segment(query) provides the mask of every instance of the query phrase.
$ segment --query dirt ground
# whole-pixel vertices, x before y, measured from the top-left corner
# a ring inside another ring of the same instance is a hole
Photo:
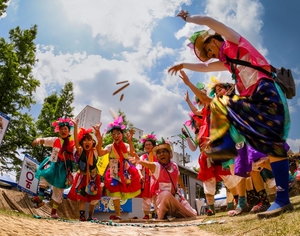
[[[144,236],[153,235],[158,236],[162,235],[199,236],[216,235],[199,229],[197,225],[203,222],[204,217],[198,217],[185,221],[179,219],[175,219],[171,221],[167,221],[161,222],[157,221],[148,223],[140,220],[123,220],[120,222],[82,222],[78,221],[78,213],[77,204],[72,204],[72,201],[64,200],[59,209],[58,214],[63,219],[59,220],[48,219],[51,208],[50,204],[46,204],[40,208],[37,209],[33,207],[29,197],[26,193],[12,190],[0,189],[0,209],[6,210],[6,212],[0,212],[0,236],[12,236],[19,235],[38,236],[42,235],[45,236],[62,235],[66,236],[71,235],[78,235],[82,236],[87,235],[92,235],[135,236]],[[113,224],[117,224],[118,226],[111,225]],[[110,225],[105,225],[109,223]]]

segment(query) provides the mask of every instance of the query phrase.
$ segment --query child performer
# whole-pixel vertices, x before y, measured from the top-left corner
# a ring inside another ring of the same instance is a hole
[[[144,215],[143,219],[149,219],[150,209],[151,211],[152,198],[150,190],[151,184],[151,179],[152,173],[149,168],[143,167],[143,166],[138,164],[136,167],[138,170],[141,177],[142,185],[141,193],[140,197],[143,197],[142,208]],[[141,156],[139,160],[153,162],[157,162],[157,160],[152,151],[152,150],[156,145],[157,138],[155,137],[157,136],[152,133],[150,134],[144,135],[140,141],[141,142],[146,153]]]
[[[121,211],[120,200],[134,198],[140,194],[140,177],[136,167],[131,164],[128,159],[128,152],[133,153],[133,150],[130,150],[129,144],[123,142],[124,132],[126,127],[123,123],[122,115],[120,117],[113,120],[115,121],[109,124],[106,132],[111,134],[113,139],[113,143],[108,145],[101,151],[99,156],[102,156],[108,153],[110,158],[109,167],[105,174],[104,184],[106,191],[106,195],[112,198],[115,209],[115,215],[110,216],[110,219],[115,220],[121,220]],[[131,139],[132,134],[126,136],[130,144],[132,144]],[[102,136],[99,141],[102,147]]]
[[[57,219],[58,217],[56,212],[59,206],[62,202],[63,191],[67,186],[68,176],[72,182],[72,176],[71,171],[73,170],[74,158],[74,141],[71,137],[70,133],[70,129],[73,128],[73,124],[69,118],[59,118],[58,121],[53,122],[52,124],[55,128],[55,132],[59,132],[59,137],[37,138],[33,141],[32,145],[35,146],[39,144],[43,144],[44,146],[53,147],[52,151],[51,156],[46,158],[39,166],[35,176],[39,181],[39,189],[38,196],[35,196],[32,200],[38,208],[44,205],[43,199],[46,188],[51,185],[53,186],[53,192],[52,196],[53,204],[51,212],[51,218]]]
[[[75,177],[74,183],[68,195],[68,199],[75,201],[79,201],[79,207],[80,221],[86,221],[86,217],[85,213],[86,203],[90,203],[89,204],[88,216],[87,221],[96,220],[98,219],[93,217],[95,206],[99,201],[101,197],[101,183],[100,176],[97,172],[97,167],[96,169],[98,154],[101,150],[101,145],[99,142],[100,131],[99,133],[100,123],[93,127],[95,131],[95,135],[98,140],[97,145],[91,134],[93,130],[92,128],[88,129],[80,128],[78,132],[78,120],[71,120],[74,124],[74,139],[78,155],[78,165],[79,169]]]

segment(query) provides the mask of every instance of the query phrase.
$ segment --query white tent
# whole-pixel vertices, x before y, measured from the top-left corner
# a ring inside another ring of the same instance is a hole
[[[9,175],[1,173],[0,176],[0,186],[9,187],[17,187],[18,183],[13,180]]]

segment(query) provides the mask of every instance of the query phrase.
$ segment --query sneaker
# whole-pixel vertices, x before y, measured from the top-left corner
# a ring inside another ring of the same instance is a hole
[[[54,214],[52,214],[51,217],[53,219],[58,219],[59,217],[56,213]]]
[[[148,220],[149,219],[149,215],[146,215],[142,218]]]
[[[43,200],[41,200],[38,196],[34,196],[31,200],[34,204],[35,208],[38,208],[44,205],[45,203],[44,204]]]
[[[80,217],[79,221],[86,221],[86,218],[84,217]]]
[[[258,218],[268,218],[277,216],[285,212],[289,211],[293,211],[294,209],[293,205],[290,203],[284,206],[273,210],[262,212],[261,212],[257,214]]]
[[[206,212],[206,215],[209,216],[215,215],[215,212],[210,209],[209,208]]]
[[[121,220],[122,219],[121,216],[111,215],[110,218],[110,220]]]
[[[271,206],[270,203],[266,203],[260,202],[260,203],[253,207],[250,212],[252,213],[256,213],[268,211],[266,210]]]

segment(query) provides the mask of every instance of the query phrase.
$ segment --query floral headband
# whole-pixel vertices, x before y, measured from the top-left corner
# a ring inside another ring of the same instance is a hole
[[[156,143],[157,139],[155,134],[152,134],[155,132],[151,132],[151,134],[143,135],[140,141],[143,145],[146,141],[150,140],[148,141],[155,141]]]
[[[120,117],[114,119],[114,121],[108,124],[107,129],[108,130],[103,131],[107,133],[112,131],[114,129],[119,129],[123,130],[127,127],[123,124],[123,120],[122,116],[118,116]]]
[[[60,128],[64,126],[65,126],[69,127],[70,131],[72,129],[74,125],[70,118],[58,118],[58,120],[52,123],[52,126],[55,127],[54,133],[59,132]]]
[[[88,129],[80,128],[78,132],[78,141],[80,142],[85,135],[87,134],[91,134],[93,131],[93,129],[91,128]]]
[[[190,112],[189,115],[190,116],[190,120],[187,120],[184,124],[184,125],[189,126],[190,126],[192,131],[195,131],[196,127],[195,125],[195,121],[201,122],[201,117],[196,115],[192,112]]]

